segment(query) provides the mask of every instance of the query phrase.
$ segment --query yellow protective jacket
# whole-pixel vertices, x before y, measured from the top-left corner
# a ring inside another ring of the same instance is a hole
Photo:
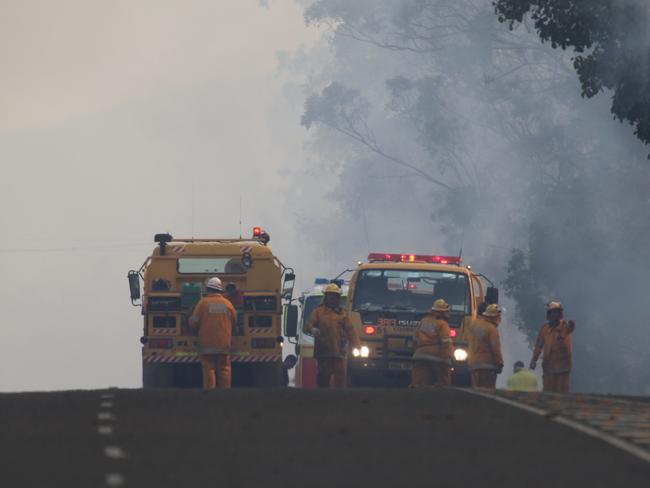
[[[415,347],[415,351],[412,360],[419,360],[441,362],[451,364],[451,360],[453,352],[453,347],[452,340],[450,336],[450,328],[447,321],[432,314],[423,318],[414,333]]]
[[[200,300],[195,307],[192,315],[189,320],[190,327],[194,330],[198,330],[198,335],[201,354],[224,354],[230,351],[232,344],[232,329],[233,325],[236,321],[237,313],[230,301],[223,296],[218,294],[214,294],[205,297]]]
[[[533,360],[537,361],[541,353],[543,353],[542,367],[544,372],[552,374],[570,372],[572,368],[572,334],[575,328],[575,322],[561,320],[557,326],[553,327],[548,323],[544,324],[540,331],[535,344],[533,355]]]
[[[500,370],[504,364],[502,355],[499,335],[497,326],[493,323],[486,319],[481,317],[473,321],[470,326],[467,334],[468,344],[468,365],[471,370],[485,369],[486,370]]]
[[[334,309],[329,307],[323,303],[314,309],[307,322],[305,330],[308,334],[312,334],[315,327],[320,331],[315,337],[314,357],[319,358],[346,358],[348,343],[356,348],[360,347],[360,343],[358,335],[351,323],[347,312],[341,308]]]
[[[537,379],[533,371],[526,369],[521,369],[515,373],[508,379],[507,384],[507,389],[514,391],[538,391],[538,384]]]

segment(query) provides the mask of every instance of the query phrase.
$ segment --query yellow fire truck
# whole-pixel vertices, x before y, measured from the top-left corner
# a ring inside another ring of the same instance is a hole
[[[444,298],[450,305],[450,327],[455,349],[454,353],[452,379],[453,383],[460,386],[469,385],[470,377],[467,365],[467,344],[464,332],[468,324],[485,304],[498,302],[498,290],[483,275],[473,272],[469,266],[462,266],[460,257],[389,253],[374,253],[369,255],[367,263],[360,264],[351,278],[347,306],[351,320],[361,337],[362,347],[354,350],[348,365],[351,383],[356,386],[367,385],[405,384],[410,379],[411,359],[413,352],[413,333],[420,320],[428,313],[435,299]]]
[[[238,318],[233,327],[232,361],[233,369],[233,386],[280,386],[286,384],[287,376],[286,366],[282,361],[282,299],[290,302],[295,278],[293,270],[284,266],[272,252],[268,244],[270,236],[257,226],[251,239],[174,239],[170,234],[157,234],[154,240],[158,245],[140,268],[129,272],[128,277],[132,304],[141,307],[144,322],[142,338],[143,387],[201,387],[201,377],[197,338],[188,327],[188,320],[196,304],[205,292],[205,282],[212,276],[219,276],[226,286],[226,295],[237,309]],[[291,310],[287,317],[289,321],[297,321],[297,310]]]

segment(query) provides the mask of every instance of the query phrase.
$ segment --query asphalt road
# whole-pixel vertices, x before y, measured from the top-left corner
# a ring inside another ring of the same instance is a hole
[[[141,487],[236,487],[257,488],[266,486],[353,487],[547,487],[650,487],[650,463],[544,417],[456,389],[319,391],[291,390],[233,390],[226,392],[151,390],[117,390],[16,394],[0,394],[0,487],[91,487],[114,486]]]

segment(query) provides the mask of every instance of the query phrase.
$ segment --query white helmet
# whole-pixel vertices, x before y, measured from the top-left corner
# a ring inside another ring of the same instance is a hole
[[[212,277],[207,281],[206,288],[220,292],[223,292],[224,290],[223,284],[219,277]]]

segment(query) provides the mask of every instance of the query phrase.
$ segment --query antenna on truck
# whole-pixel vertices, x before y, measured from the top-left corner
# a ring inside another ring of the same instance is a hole
[[[239,211],[239,235],[240,241],[242,238],[242,193],[240,192]]]

